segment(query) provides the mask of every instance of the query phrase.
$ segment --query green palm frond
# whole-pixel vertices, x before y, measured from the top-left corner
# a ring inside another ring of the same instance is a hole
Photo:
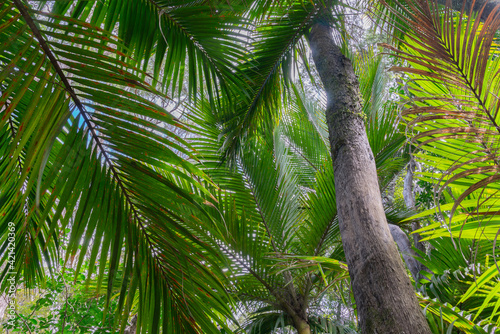
[[[431,298],[438,298],[441,303],[448,303],[472,314],[477,314],[477,310],[484,302],[484,295],[477,294],[472,298],[464,296],[471,286],[476,286],[477,280],[493,260],[492,255],[491,243],[487,241],[479,241],[462,238],[458,242],[458,249],[456,249],[454,244],[450,238],[440,238],[429,240],[431,248],[428,254],[421,254],[418,260],[428,268],[433,273],[423,272],[425,277],[421,282],[419,289],[427,296]],[[484,314],[491,314],[491,312],[487,312]]]
[[[330,196],[318,195],[323,205],[309,205],[303,202],[307,197],[301,198],[310,191],[331,191],[329,185],[316,182],[316,174],[320,177],[328,167],[329,156],[325,138],[318,134],[315,122],[323,123],[321,119],[314,120],[307,115],[307,111],[316,114],[317,110],[296,109],[283,117],[284,122],[277,127],[273,136],[255,136],[248,141],[252,147],[241,154],[234,170],[220,163],[219,158],[221,123],[207,106],[194,110],[191,119],[200,136],[193,140],[193,145],[199,154],[199,158],[203,163],[204,169],[221,188],[229,190],[234,196],[235,203],[239,207],[238,212],[242,212],[254,219],[264,221],[277,247],[274,251],[285,251],[289,246],[289,239],[301,225],[304,217],[317,211],[318,217],[327,210],[334,211],[325,220],[330,224],[335,217],[335,202]],[[311,129],[309,134],[304,134],[294,130],[292,124],[299,119],[305,128]],[[334,180],[331,171],[325,182]],[[316,143],[321,143],[322,149],[315,147]],[[307,167],[307,174],[301,172]]]
[[[446,330],[447,333],[452,333],[454,329],[464,333],[479,334],[487,334],[494,333],[495,327],[488,324],[484,325],[484,328],[479,325],[475,324],[469,320],[471,314],[467,314],[456,307],[451,307],[445,304],[427,299],[420,298],[420,302],[424,309],[425,314],[430,327],[433,333],[442,333]]]
[[[245,327],[246,332],[249,334],[268,334],[274,333],[278,329],[285,328],[292,325],[293,323],[289,316],[284,312],[277,310],[275,310],[269,307],[265,307],[260,309],[253,313],[252,317],[248,319],[248,323]]]
[[[304,254],[308,254],[316,256],[329,254],[332,249],[336,246],[341,247],[339,226],[337,213],[335,189],[331,186],[333,183],[333,169],[328,160],[318,171],[315,176],[316,184],[305,197],[304,204],[308,215],[298,232],[298,247]]]
[[[0,124],[2,145],[0,202],[3,262],[8,260],[8,228],[13,221],[16,232],[16,259],[12,266],[2,266],[2,286],[13,272],[29,286],[37,280],[42,282],[46,265],[53,268],[58,261],[61,233],[66,227],[70,228],[63,260],[73,262],[79,272],[84,256],[90,256],[88,278],[98,273],[97,291],[107,284],[108,298],[118,284],[120,288],[119,312],[124,326],[136,292],[141,301],[139,311],[139,326],[150,332],[159,332],[160,323],[172,333],[219,332],[215,323],[219,314],[230,314],[223,284],[217,275],[218,255],[203,242],[203,233],[195,239],[190,231],[199,227],[200,220],[211,223],[201,204],[208,195],[198,180],[205,179],[204,174],[187,160],[193,155],[190,146],[175,134],[174,129],[184,126],[155,104],[140,96],[138,92],[167,98],[142,79],[147,74],[121,60],[123,44],[111,34],[81,21],[31,10],[19,1],[2,2],[0,9],[1,119]]]
[[[427,238],[451,237],[448,249],[440,241],[439,248],[449,257],[440,259],[460,272],[456,264],[447,262],[458,259],[465,268],[475,266],[474,277],[456,279],[464,294],[458,303],[473,314],[475,319],[482,318],[484,313],[491,316],[486,320],[498,323],[498,296],[496,292],[499,287],[495,277],[498,273],[497,266],[477,257],[478,247],[482,244],[483,254],[494,254],[498,230],[499,195],[498,190],[499,168],[498,164],[499,130],[498,124],[500,105],[498,94],[500,88],[498,75],[500,66],[495,45],[497,31],[500,26],[500,12],[493,10],[482,24],[478,18],[483,12],[454,12],[449,4],[444,7],[423,1],[409,1],[400,5],[409,25],[422,27],[410,31],[402,41],[400,50],[389,47],[405,66],[393,67],[395,71],[405,72],[409,77],[408,88],[413,97],[406,104],[407,109],[402,112],[410,128],[412,139],[422,151],[416,157],[430,167],[419,176],[425,181],[434,183],[437,198],[445,202],[435,209],[421,214],[437,213],[439,220],[421,230]],[[454,294],[438,284],[440,279],[450,279],[443,272],[437,281],[429,284],[447,295]],[[471,251],[477,252],[472,259],[460,256]],[[428,265],[433,269],[437,261],[429,261]],[[473,244],[464,249],[463,243]],[[486,268],[480,267],[480,263],[486,263]]]
[[[299,1],[285,8],[279,3],[274,4],[267,15],[266,20],[256,27],[254,42],[251,46],[251,59],[239,67],[251,88],[245,96],[240,94],[237,105],[229,110],[221,110],[221,120],[223,120],[225,141],[223,147],[224,157],[231,162],[241,147],[242,143],[258,129],[262,131],[267,130],[272,131],[279,120],[280,110],[287,99],[291,89],[293,71],[297,70],[298,62],[305,59],[306,49],[304,37],[308,30],[321,13],[322,5],[315,5],[310,2]]]
[[[195,100],[199,95],[199,90],[205,92],[213,99],[222,94],[227,97],[236,85],[241,91],[243,82],[236,72],[236,65],[245,58],[244,48],[240,47],[246,42],[246,28],[249,24],[242,14],[246,8],[243,2],[207,1],[119,0],[108,0],[106,1],[78,1],[73,7],[71,2],[56,2],[53,8],[54,14],[70,16],[77,19],[89,21],[93,26],[99,26],[108,31],[117,30],[118,36],[126,48],[119,50],[133,57],[128,62],[145,70],[152,66],[154,83],[166,91],[168,90],[175,96],[186,94]],[[188,92],[182,92],[184,80],[187,80]]]
[[[488,22],[483,25],[472,17],[466,18],[464,14],[454,15],[452,10],[447,7],[440,11],[421,2],[413,2],[416,11],[412,18],[412,24],[417,24],[427,27],[421,31],[416,31],[409,35],[405,41],[404,49],[395,53],[412,67],[395,67],[394,70],[407,72],[412,79],[409,85],[410,90],[417,97],[408,102],[408,108],[403,113],[414,133],[413,139],[427,154],[421,155],[420,160],[434,167],[437,172],[424,174],[429,179],[434,179],[439,183],[438,196],[449,186],[462,190],[450,210],[449,221],[452,235],[460,236],[463,231],[461,226],[452,222],[467,220],[466,230],[471,230],[480,226],[480,221],[487,218],[491,226],[496,220],[494,213],[498,211],[496,184],[498,171],[496,160],[498,133],[497,119],[500,106],[496,93],[500,88],[497,74],[499,63],[493,52],[492,45],[496,31],[500,24],[500,16],[492,13]],[[464,209],[459,213],[455,214],[458,209]],[[475,204],[471,196],[475,196]]]
[[[277,131],[281,134],[281,138],[289,148],[292,163],[296,164],[296,168],[301,170],[298,176],[300,179],[300,185],[311,188],[314,186],[314,175],[318,170],[327,160],[330,161],[329,154],[330,147],[329,145],[324,112],[324,106],[310,99],[296,86],[292,86],[293,93],[290,97],[290,103],[283,108],[281,112]],[[302,124],[298,128],[296,124]]]
[[[363,111],[367,118],[370,119],[375,118],[380,115],[380,110],[384,108],[384,104],[388,99],[388,77],[385,71],[381,55],[375,53],[375,48],[370,48],[358,53],[351,52],[350,58],[352,58],[354,63],[353,66],[359,78],[360,90],[363,100]]]
[[[491,264],[496,261],[493,251],[491,242],[484,240],[479,241],[463,238],[454,242],[448,237],[428,240],[433,248],[428,255],[421,254],[420,261],[432,271],[433,275],[426,273],[427,278],[423,280],[421,288],[427,296],[438,299],[443,303],[448,303],[470,314],[474,322],[481,322],[485,324],[498,324],[499,314],[498,310],[500,303],[496,278],[498,274],[497,266]]]

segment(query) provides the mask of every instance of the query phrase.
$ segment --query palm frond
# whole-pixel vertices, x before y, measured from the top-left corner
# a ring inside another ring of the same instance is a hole
[[[207,93],[213,100],[221,94],[226,97],[230,96],[233,88],[243,89],[243,80],[237,75],[236,65],[245,58],[244,48],[240,47],[247,39],[245,32],[249,24],[242,14],[246,8],[242,2],[209,1],[119,0],[111,0],[99,2],[79,1],[75,6],[71,6],[71,2],[56,2],[52,10],[55,14],[68,16],[89,22],[108,31],[116,29],[118,37],[126,47],[119,50],[132,57],[128,62],[133,65],[148,71],[148,65],[152,67],[154,83],[166,91],[170,91],[173,96],[188,95],[194,99],[198,99],[200,90]],[[188,92],[182,92],[184,80],[187,80]]]
[[[427,299],[422,299],[421,297],[420,302],[424,309],[425,314],[430,327],[433,333],[443,333],[445,330],[451,334],[455,328],[465,333],[482,334],[487,334],[494,333],[496,328],[488,324],[484,325],[484,328],[479,325],[472,323],[469,319],[471,314],[468,314],[456,307],[451,307],[445,304]]]
[[[404,11],[410,26],[419,26],[419,29],[411,29],[402,42],[400,50],[387,46],[405,65],[392,68],[410,76],[408,86],[413,97],[406,104],[407,109],[402,112],[410,127],[412,139],[422,151],[416,157],[431,168],[421,174],[421,178],[436,185],[436,195],[445,202],[432,211],[437,213],[439,220],[422,229],[427,238],[452,237],[448,250],[449,258],[442,261],[448,261],[470,251],[461,247],[464,242],[485,242],[487,251],[494,253],[498,230],[498,151],[499,129],[498,124],[500,105],[498,97],[499,85],[499,61],[496,53],[495,36],[500,24],[500,13],[497,9],[491,12],[482,24],[478,18],[482,15],[482,10],[476,13],[471,10],[454,13],[449,1],[444,8],[434,2],[410,1],[399,7]],[[486,268],[479,268],[481,260],[464,258],[462,265],[475,267],[474,276],[482,272],[480,288],[474,280],[461,302],[463,306],[472,310],[477,318],[487,307],[491,321],[497,321],[497,293],[498,285],[490,274],[497,273],[497,266],[489,264]],[[476,293],[475,297],[480,299],[470,299],[472,291]],[[435,261],[426,263],[433,268]],[[445,247],[439,246],[445,253]]]
[[[245,328],[248,334],[257,334],[274,333],[279,329],[283,329],[289,326],[292,326],[293,323],[289,316],[284,312],[268,307],[263,307],[254,312],[252,316],[247,321]],[[308,321],[311,328],[311,333],[322,333],[355,334],[356,332],[348,327],[337,323],[329,319],[322,317],[310,317]]]
[[[85,255],[90,255],[90,267],[86,275],[99,274],[97,289],[106,284],[109,295],[117,283],[121,284],[120,305],[121,319],[125,322],[137,289],[140,300],[139,326],[158,333],[161,320],[173,332],[217,332],[217,314],[230,314],[222,283],[217,276],[218,255],[199,239],[192,237],[190,226],[198,226],[200,218],[210,221],[201,205],[203,188],[197,180],[205,175],[186,160],[193,154],[189,145],[174,133],[174,128],[184,126],[155,104],[141,97],[137,92],[153,94],[159,98],[167,98],[141,79],[148,75],[118,58],[125,56],[119,49],[124,47],[118,39],[104,30],[90,26],[85,22],[31,10],[18,0],[2,3],[0,9],[2,22],[0,34],[1,89],[0,106],[2,114],[1,212],[5,212],[2,218],[2,259],[8,259],[7,240],[9,223],[13,221],[16,231],[16,260],[12,267],[2,267],[2,285],[14,268],[29,286],[35,279],[43,281],[44,267],[58,261],[57,251],[61,228],[70,227],[68,248],[64,256],[66,262],[75,260],[78,273]],[[102,282],[106,270],[109,274],[107,283]],[[206,265],[200,263],[198,254],[202,254]],[[212,298],[202,303],[207,294]]]
[[[468,19],[463,12],[456,16],[448,6],[441,12],[436,7],[428,6],[423,2],[414,2],[416,14],[412,16],[412,24],[421,24],[424,28],[409,35],[404,50],[395,52],[399,57],[409,63],[411,67],[395,67],[394,70],[407,72],[412,78],[410,89],[416,97],[409,102],[408,107],[403,113],[415,134],[413,140],[429,154],[422,155],[420,159],[431,165],[441,172],[429,176],[439,182],[438,194],[442,194],[448,186],[455,186],[463,189],[450,211],[450,224],[456,210],[460,208],[465,209],[464,214],[469,215],[468,225],[486,217],[495,220],[493,215],[497,210],[495,185],[498,169],[496,161],[498,130],[497,122],[500,105],[496,93],[499,89],[498,70],[499,62],[492,52],[492,45],[496,31],[500,24],[500,15],[493,12],[485,24],[480,24],[479,20],[473,20],[474,12]],[[474,194],[478,195],[476,205],[465,200]],[[476,216],[468,208],[478,208]],[[460,235],[460,231],[455,231],[453,235]]]
[[[240,96],[239,104],[229,110],[221,110],[222,120],[225,128],[224,132],[225,140],[223,148],[224,157],[231,162],[238,152],[242,144],[256,129],[272,131],[279,120],[279,112],[287,98],[291,85],[292,73],[298,60],[304,59],[306,51],[303,37],[319,14],[321,7],[310,3],[299,1],[292,6],[284,7],[277,3],[267,15],[267,19],[257,26],[253,44],[250,49],[253,57],[239,67],[251,88],[247,96]]]

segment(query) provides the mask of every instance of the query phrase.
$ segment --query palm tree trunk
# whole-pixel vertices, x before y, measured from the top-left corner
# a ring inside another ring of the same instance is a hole
[[[309,325],[306,320],[303,319],[298,317],[293,317],[293,321],[295,329],[296,329],[298,334],[311,334],[311,330]]]
[[[383,208],[374,159],[367,138],[362,113],[359,86],[350,61],[334,43],[331,27],[318,23],[313,26],[309,38],[314,60],[327,94],[327,105],[326,116],[328,125],[333,163],[339,222],[342,240],[351,279],[352,288],[357,307],[360,329],[363,334],[379,333],[410,334],[431,333],[417,300],[415,293],[403,266],[387,224]]]
[[[407,173],[404,180],[404,184],[403,195],[406,206],[408,209],[415,210],[415,198],[413,184],[414,174],[416,166],[416,163],[412,155],[407,168]],[[423,238],[417,233],[413,233],[413,237],[415,246],[419,251],[425,253],[425,247],[421,240]],[[420,225],[417,220],[412,223],[412,230],[415,231],[420,229]]]

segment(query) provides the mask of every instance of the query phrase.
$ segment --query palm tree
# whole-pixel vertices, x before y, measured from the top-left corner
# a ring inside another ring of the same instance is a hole
[[[290,70],[301,56],[308,40],[328,98],[326,113],[336,188],[339,223],[362,332],[429,333],[428,328],[387,226],[381,199],[375,161],[366,133],[358,84],[351,64],[333,38],[331,25],[343,22],[330,12],[340,10],[338,5],[297,1],[278,3],[271,1],[242,2],[160,1],[54,2],[40,2],[40,8],[52,13],[34,11],[19,0],[2,3],[1,22],[2,146],[2,235],[7,235],[8,222],[16,222],[17,233],[15,270],[24,277],[27,285],[44,276],[44,264],[56,262],[58,231],[61,226],[72,226],[71,245],[65,258],[77,257],[80,263],[88,252],[93,262],[99,258],[99,265],[88,272],[108,273],[107,290],[112,291],[117,282],[121,292],[120,309],[127,315],[137,297],[140,302],[139,325],[154,332],[161,326],[170,332],[218,331],[213,322],[219,313],[229,313],[219,268],[223,257],[212,240],[220,228],[214,221],[203,182],[210,182],[202,171],[193,165],[195,158],[189,144],[182,140],[173,129],[183,126],[176,118],[141,96],[179,97],[186,79],[188,96],[194,101],[207,98],[211,108],[218,111],[225,158],[230,165],[237,166],[237,159],[255,139],[256,133],[272,130],[280,109],[291,89]],[[203,273],[192,280],[185,280],[192,272]],[[200,302],[205,293],[212,297],[209,303]],[[9,272],[7,266],[4,271],[4,285]],[[117,39],[108,31],[117,31]],[[145,74],[151,68],[153,76]]]
[[[313,125],[323,123],[315,110],[300,109],[302,103],[293,104],[295,110],[287,114],[289,118],[271,133],[265,132],[254,136],[242,149],[232,166],[220,165],[217,138],[221,131],[213,128],[218,121],[211,112],[210,106],[197,111],[191,117],[199,137],[193,141],[205,170],[222,190],[213,213],[221,212],[220,232],[215,238],[229,261],[231,288],[236,298],[246,306],[260,305],[248,327],[250,333],[265,333],[279,327],[293,326],[300,333],[311,333],[310,327],[312,316],[308,311],[312,305],[320,302],[325,290],[347,279],[347,272],[339,237],[337,214],[335,208],[335,190],[327,186],[333,177],[324,140]],[[293,123],[299,120],[307,129],[307,138],[302,132],[293,131]],[[319,279],[321,271],[325,279]],[[316,118],[312,122],[308,115]]]
[[[191,141],[204,170],[223,191],[213,214],[222,213],[220,234],[215,238],[231,264],[230,275],[235,296],[246,305],[259,305],[250,317],[247,328],[250,333],[266,333],[280,327],[292,326],[300,333],[311,333],[335,325],[310,310],[323,299],[327,289],[346,280],[347,270],[339,233],[335,190],[331,185],[334,177],[328,143],[323,105],[307,101],[296,86],[290,105],[283,109],[279,124],[271,131],[259,131],[247,141],[233,161],[220,162],[220,139],[222,128],[213,125],[223,123],[207,102],[192,109],[190,120],[197,134]],[[401,147],[405,141],[404,136],[398,131],[395,104],[383,104],[387,95],[382,60],[371,51],[354,57],[365,101],[363,110],[369,130],[368,135],[375,155],[382,188],[405,166],[406,159],[401,157]],[[390,218],[397,217],[392,210]]]

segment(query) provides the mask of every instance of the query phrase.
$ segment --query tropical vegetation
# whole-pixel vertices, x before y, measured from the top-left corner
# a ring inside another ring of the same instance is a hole
[[[500,323],[500,289],[497,250],[499,201],[498,120],[500,107],[499,6],[471,1],[396,0],[360,3],[292,0],[276,1],[161,0],[47,1],[1,0],[0,4],[0,273],[2,330],[11,333],[290,333],[495,333]]]

